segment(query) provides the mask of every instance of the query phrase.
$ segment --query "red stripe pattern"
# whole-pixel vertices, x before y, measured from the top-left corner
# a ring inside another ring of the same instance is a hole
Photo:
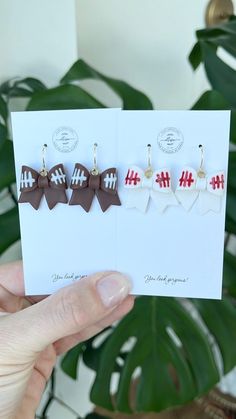
[[[163,171],[160,173],[156,174],[156,177],[155,182],[159,184],[160,188],[169,188],[170,186],[170,177],[168,172],[163,172]]]
[[[222,173],[220,176],[218,175],[212,177],[210,182],[210,186],[211,185],[213,190],[220,189],[224,190],[224,176]]]
[[[132,185],[136,186],[141,180],[139,176],[138,172],[136,172],[133,170],[131,170],[129,169],[125,179],[125,185]]]
[[[179,180],[179,186],[182,187],[191,187],[192,183],[194,183],[194,181],[193,176],[191,171],[190,173],[187,169],[186,171],[182,171],[182,174]]]

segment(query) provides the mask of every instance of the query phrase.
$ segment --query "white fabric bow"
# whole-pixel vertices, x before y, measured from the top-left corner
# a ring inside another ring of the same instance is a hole
[[[129,208],[136,208],[144,213],[146,211],[150,197],[153,199],[154,203],[157,208],[159,212],[163,212],[167,206],[172,205],[178,205],[178,202],[171,188],[171,177],[169,169],[160,169],[152,172],[151,174],[148,168],[145,172],[140,168],[136,166],[131,166],[128,170],[125,180],[125,188],[128,188],[126,207]],[[151,176],[147,177],[147,172]]]
[[[181,172],[181,174],[178,180],[178,185],[175,194],[178,200],[185,209],[189,211],[198,198],[198,207],[200,214],[204,214],[211,210],[215,212],[219,212],[221,208],[221,202],[225,189],[225,176],[223,171],[218,171],[204,177],[199,177],[195,169],[189,167],[185,167]]]

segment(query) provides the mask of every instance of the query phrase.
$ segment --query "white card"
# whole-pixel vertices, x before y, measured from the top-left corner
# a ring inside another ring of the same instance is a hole
[[[58,163],[63,163],[69,185],[75,163],[81,163],[90,171],[93,165],[93,144],[98,143],[97,154],[99,172],[115,166],[118,171],[118,192],[122,205],[110,207],[103,213],[95,195],[89,213],[80,206],[59,203],[49,211],[44,195],[37,211],[28,203],[19,204],[26,295],[49,294],[68,284],[96,271],[117,270],[127,274],[132,278],[134,294],[221,299],[226,193],[230,116],[230,111],[121,111],[117,109],[87,110],[17,112],[12,114],[12,121],[17,183],[19,191],[22,164],[28,166],[39,172],[42,166],[41,155],[43,144],[47,143],[46,164],[48,170]],[[180,176],[185,165],[198,171],[201,158],[199,144],[203,144],[204,170],[209,178],[208,183],[212,185],[212,176],[224,173],[224,192],[221,197],[206,191],[201,179],[196,200],[188,212],[181,205],[169,205],[162,214],[158,210],[164,196],[152,194],[145,213],[135,208],[127,208],[127,202],[131,197],[140,203],[151,190],[150,181],[142,182],[142,187],[131,191],[124,186],[128,168],[134,165],[144,170],[147,168],[147,143],[151,143],[151,157],[153,170],[170,169],[173,193],[180,182]],[[201,215],[198,210],[204,207],[206,195],[217,212],[209,211]],[[69,199],[72,192],[69,188],[66,192]]]

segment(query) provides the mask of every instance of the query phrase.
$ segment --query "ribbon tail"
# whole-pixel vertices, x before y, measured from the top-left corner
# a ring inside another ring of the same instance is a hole
[[[89,188],[84,188],[86,189],[74,190],[73,191],[73,192],[69,202],[69,205],[79,205],[87,212],[89,212],[93,199],[94,195],[94,191],[93,190]]]
[[[181,190],[176,190],[175,195],[177,199],[187,212],[188,211],[192,208],[192,207],[196,200],[199,194],[199,191],[195,190],[187,190],[189,191]]]
[[[125,203],[126,208],[135,208],[139,210],[144,213],[146,212],[150,195],[150,194],[149,190],[145,188],[143,189],[137,188],[139,189],[129,189],[127,193],[127,197],[126,204]]]
[[[163,213],[168,206],[178,206],[179,204],[176,198],[174,193],[171,190],[167,193],[166,191],[165,193],[151,190],[151,198],[152,198],[157,209],[160,213]]]
[[[65,191],[66,190],[62,190],[50,188],[45,188],[44,191],[45,196],[47,203],[48,206],[50,210],[54,208],[57,203],[67,203],[68,201]]]
[[[42,196],[43,196],[43,189],[41,189],[37,188],[37,189],[31,191],[25,192],[21,192],[18,202],[21,203],[30,203],[36,211],[37,210],[38,210]]]
[[[203,190],[205,191],[200,191],[199,195],[198,204],[199,213],[202,215],[203,215],[210,211],[217,212],[215,213],[220,212],[221,208],[221,201],[222,197],[220,196],[218,196],[208,192],[207,190]]]
[[[104,213],[111,205],[113,205],[120,206],[121,204],[118,194],[111,194],[99,189],[100,190],[96,190],[96,195],[99,202],[101,208]]]

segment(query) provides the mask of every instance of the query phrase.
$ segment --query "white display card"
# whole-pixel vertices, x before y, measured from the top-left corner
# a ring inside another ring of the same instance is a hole
[[[18,112],[12,113],[12,123],[17,183],[17,187],[20,195],[21,166],[25,165],[39,172],[42,167],[42,147],[47,144],[45,159],[48,170],[61,162],[64,166],[69,187],[75,164],[80,163],[89,170],[93,168],[94,143],[97,143],[97,161],[100,173],[109,168],[118,168],[118,192],[122,206],[111,206],[103,213],[95,195],[90,211],[86,212],[81,206],[58,203],[51,211],[43,195],[38,211],[28,203],[19,203],[25,286],[26,295],[42,295],[49,294],[70,283],[97,271],[118,270],[130,276],[133,282],[133,294],[221,299],[222,288],[223,254],[230,117],[230,111],[122,111],[118,109],[98,109],[93,110],[81,110]],[[148,149],[153,171],[151,180],[146,178],[144,173],[148,165]],[[193,180],[199,169],[202,156],[204,176]],[[73,192],[68,186],[66,193],[69,200]],[[126,208],[131,202],[139,208]]]

